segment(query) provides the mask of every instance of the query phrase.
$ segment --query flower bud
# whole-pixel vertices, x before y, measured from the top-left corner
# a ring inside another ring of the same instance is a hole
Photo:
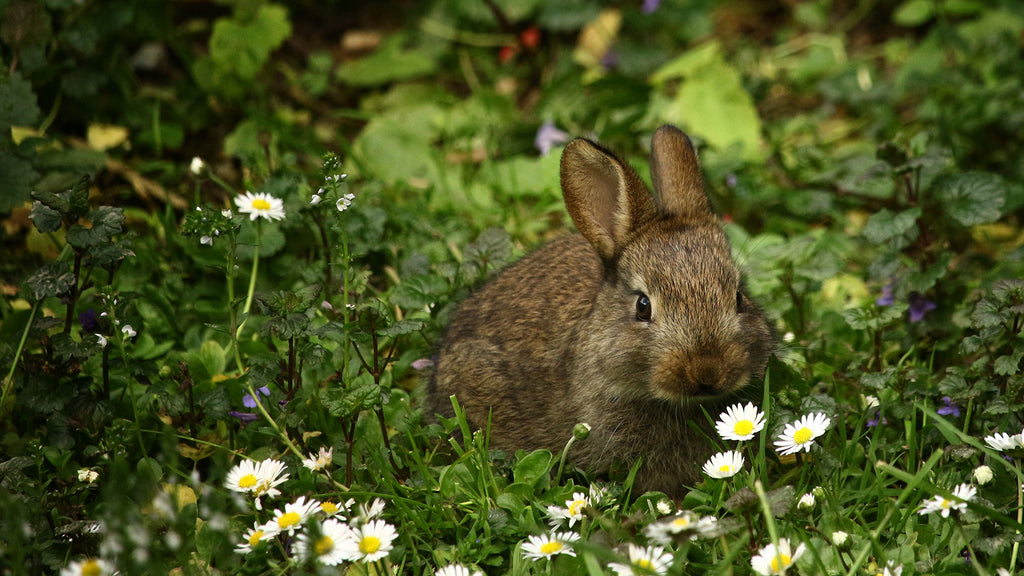
[[[992,480],[994,475],[992,469],[986,465],[981,465],[974,469],[973,476],[978,485],[982,485],[986,484]]]
[[[573,435],[577,440],[581,440],[585,439],[589,436],[591,428],[590,424],[584,423],[579,423],[574,426],[573,431]]]

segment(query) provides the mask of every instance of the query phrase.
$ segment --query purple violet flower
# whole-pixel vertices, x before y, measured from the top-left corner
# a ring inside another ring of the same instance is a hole
[[[924,298],[920,293],[914,292],[909,295],[910,304],[909,309],[909,316],[910,322],[918,322],[922,320],[927,312],[936,309],[937,304]]]
[[[555,124],[551,121],[545,121],[537,131],[534,142],[535,146],[540,152],[542,156],[547,155],[553,147],[566,143],[569,139],[569,134],[557,128]]]
[[[882,295],[876,299],[876,304],[879,306],[891,306],[895,304],[893,293],[896,283],[894,278],[886,285],[881,288]]]
[[[948,396],[943,396],[942,400],[945,405],[936,411],[938,414],[946,416],[951,415],[955,417],[960,417],[960,410],[958,406],[953,403],[952,399]]]
[[[660,7],[661,0],[643,0],[642,9],[643,14],[650,14],[656,11]]]
[[[887,419],[882,415],[880,410],[876,412],[875,418],[868,420],[866,424],[867,427],[874,427],[880,424],[885,425],[887,424]]]
[[[238,419],[243,427],[252,422],[261,418],[259,415],[251,413],[247,413],[236,411],[230,411],[229,415]]]
[[[242,402],[244,407],[251,408],[255,408],[257,404],[256,400],[248,393],[243,396]],[[261,395],[269,397],[270,395],[270,390],[268,386],[264,386],[256,389],[257,397]]]
[[[78,318],[83,330],[83,331],[93,333],[100,331],[100,326],[97,314],[94,309],[88,309],[78,314]]]

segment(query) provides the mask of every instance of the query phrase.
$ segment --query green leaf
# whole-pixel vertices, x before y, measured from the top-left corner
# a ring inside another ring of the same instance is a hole
[[[995,174],[978,172],[955,174],[941,181],[935,191],[935,197],[950,217],[963,226],[972,226],[997,221],[1002,215],[1002,208],[1005,202],[1006,186],[1001,178]]]
[[[33,168],[31,163],[6,150],[0,150],[0,190],[5,191],[0,196],[0,213],[8,212],[26,202],[29,198],[32,184],[38,179],[39,175]]]
[[[893,14],[893,19],[896,24],[908,27],[914,27],[925,23],[933,17],[932,4],[933,6],[933,0],[908,0],[897,8]]]
[[[92,226],[88,228],[78,224],[71,226],[67,234],[67,240],[70,245],[78,249],[85,249],[105,243],[110,242],[113,236],[121,232],[124,219],[123,209],[110,206],[101,206],[91,214]]]
[[[870,217],[862,233],[867,240],[874,244],[880,244],[896,238],[902,238],[916,228],[916,224],[922,213],[921,208],[912,208],[898,213],[894,213],[883,208]],[[911,237],[917,236],[915,232]]]
[[[63,222],[60,213],[39,201],[35,201],[32,206],[30,217],[38,231],[42,233],[46,233],[53,232],[60,229]]]
[[[30,83],[21,77],[20,72],[15,72],[0,82],[0,134],[9,135],[11,126],[28,126],[33,125],[37,122],[40,113],[37,104],[37,99]]]
[[[51,22],[50,17],[40,2],[33,0],[13,0],[6,8],[3,13],[3,22],[0,26],[0,39],[8,46],[19,48],[30,46],[41,46],[47,43],[52,35]]]
[[[523,483],[531,486],[536,484],[543,478],[547,478],[553,464],[553,458],[552,453],[546,450],[538,450],[528,454],[519,460],[513,468],[514,482],[519,483]]]
[[[272,51],[279,47],[291,34],[291,26],[286,8],[276,4],[263,4],[251,15],[240,10],[231,18],[221,18],[215,22],[210,41],[210,56],[196,61],[193,67],[193,74],[200,86],[207,90],[231,98],[241,98],[246,94],[256,76],[266,63]]]
[[[442,278],[435,275],[426,275],[416,276],[406,279],[393,290],[390,302],[404,309],[411,310],[424,308],[441,300],[442,296],[448,294],[448,283]]]
[[[52,296],[61,296],[67,294],[74,285],[74,275],[66,261],[56,261],[44,265],[25,281],[25,285],[29,288],[33,300],[37,301]]]
[[[740,73],[725,61],[718,42],[709,42],[703,46],[690,51],[663,66],[651,78],[652,83],[664,89],[667,82],[682,79],[682,84],[667,106],[656,112],[659,122],[681,123],[691,133],[704,139],[713,146],[723,150],[739,145],[741,158],[754,162],[761,158],[761,122],[751,96],[744,87]]]
[[[407,39],[404,34],[396,33],[387,38],[376,52],[355,61],[343,63],[335,72],[335,76],[338,81],[356,87],[367,87],[378,86],[392,82],[431,75],[438,70],[438,61],[436,55],[423,48],[404,49]]]

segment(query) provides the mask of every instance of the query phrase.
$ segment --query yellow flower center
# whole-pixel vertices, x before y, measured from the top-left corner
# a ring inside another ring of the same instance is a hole
[[[364,554],[368,555],[379,551],[381,544],[380,539],[374,536],[364,536],[359,543],[359,550]]]
[[[282,529],[286,529],[299,523],[301,519],[300,515],[296,512],[293,511],[284,513],[278,520],[278,524]]]
[[[337,505],[335,503],[328,501],[321,503],[321,510],[327,514],[330,515],[337,513],[338,509]]]
[[[681,528],[685,528],[689,526],[691,522],[688,517],[681,517],[672,521],[673,526]]]
[[[569,504],[568,511],[571,516],[575,516],[581,513],[581,509],[587,504],[584,500],[575,500]]]
[[[267,201],[263,199],[255,199],[252,203],[252,207],[257,210],[266,211],[271,209],[271,204]]]
[[[251,489],[258,484],[258,479],[252,474],[247,474],[241,478],[238,482],[238,487],[245,489]]]
[[[813,431],[806,427],[803,427],[795,432],[793,435],[793,439],[796,444],[804,444],[811,440],[814,435]]]
[[[262,539],[264,535],[264,530],[257,530],[253,532],[248,541],[250,546],[254,546],[259,543]]]
[[[324,555],[332,551],[334,547],[334,543],[332,539],[327,536],[323,536],[315,543],[314,547],[315,553],[319,556]]]
[[[753,423],[749,420],[743,420],[736,423],[734,427],[734,432],[738,435],[746,435],[751,434],[754,428]]]
[[[773,558],[770,565],[773,572],[780,573],[784,569],[791,565],[792,561],[790,555],[780,554]]]
[[[642,558],[634,562],[634,566],[646,571],[653,571],[653,564],[650,559]]]
[[[945,499],[943,499],[941,504],[941,508],[945,509],[949,509],[953,503],[952,501]]]
[[[721,466],[720,465],[719,472],[726,473],[727,473],[731,471],[731,467],[729,464],[725,464]]]
[[[549,541],[541,546],[540,549],[541,552],[546,555],[550,555],[558,552],[563,549],[563,544],[558,541]]]
[[[81,567],[81,574],[84,576],[100,576],[102,572],[101,568],[99,564],[96,560],[87,560]]]

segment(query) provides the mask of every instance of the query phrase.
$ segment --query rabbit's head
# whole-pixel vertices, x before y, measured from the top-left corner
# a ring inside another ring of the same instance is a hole
[[[695,151],[687,136],[674,127],[664,126],[653,136],[651,170],[655,194],[651,196],[632,169],[603,149],[583,139],[568,144],[562,158],[562,184],[568,210],[580,232],[597,251],[603,263],[605,282],[579,337],[576,371],[588,382],[596,384],[603,393],[621,397],[682,402],[730,393],[763,373],[773,347],[771,332],[762,311],[743,293],[740,273],[733,259],[729,241],[708,204]]]

